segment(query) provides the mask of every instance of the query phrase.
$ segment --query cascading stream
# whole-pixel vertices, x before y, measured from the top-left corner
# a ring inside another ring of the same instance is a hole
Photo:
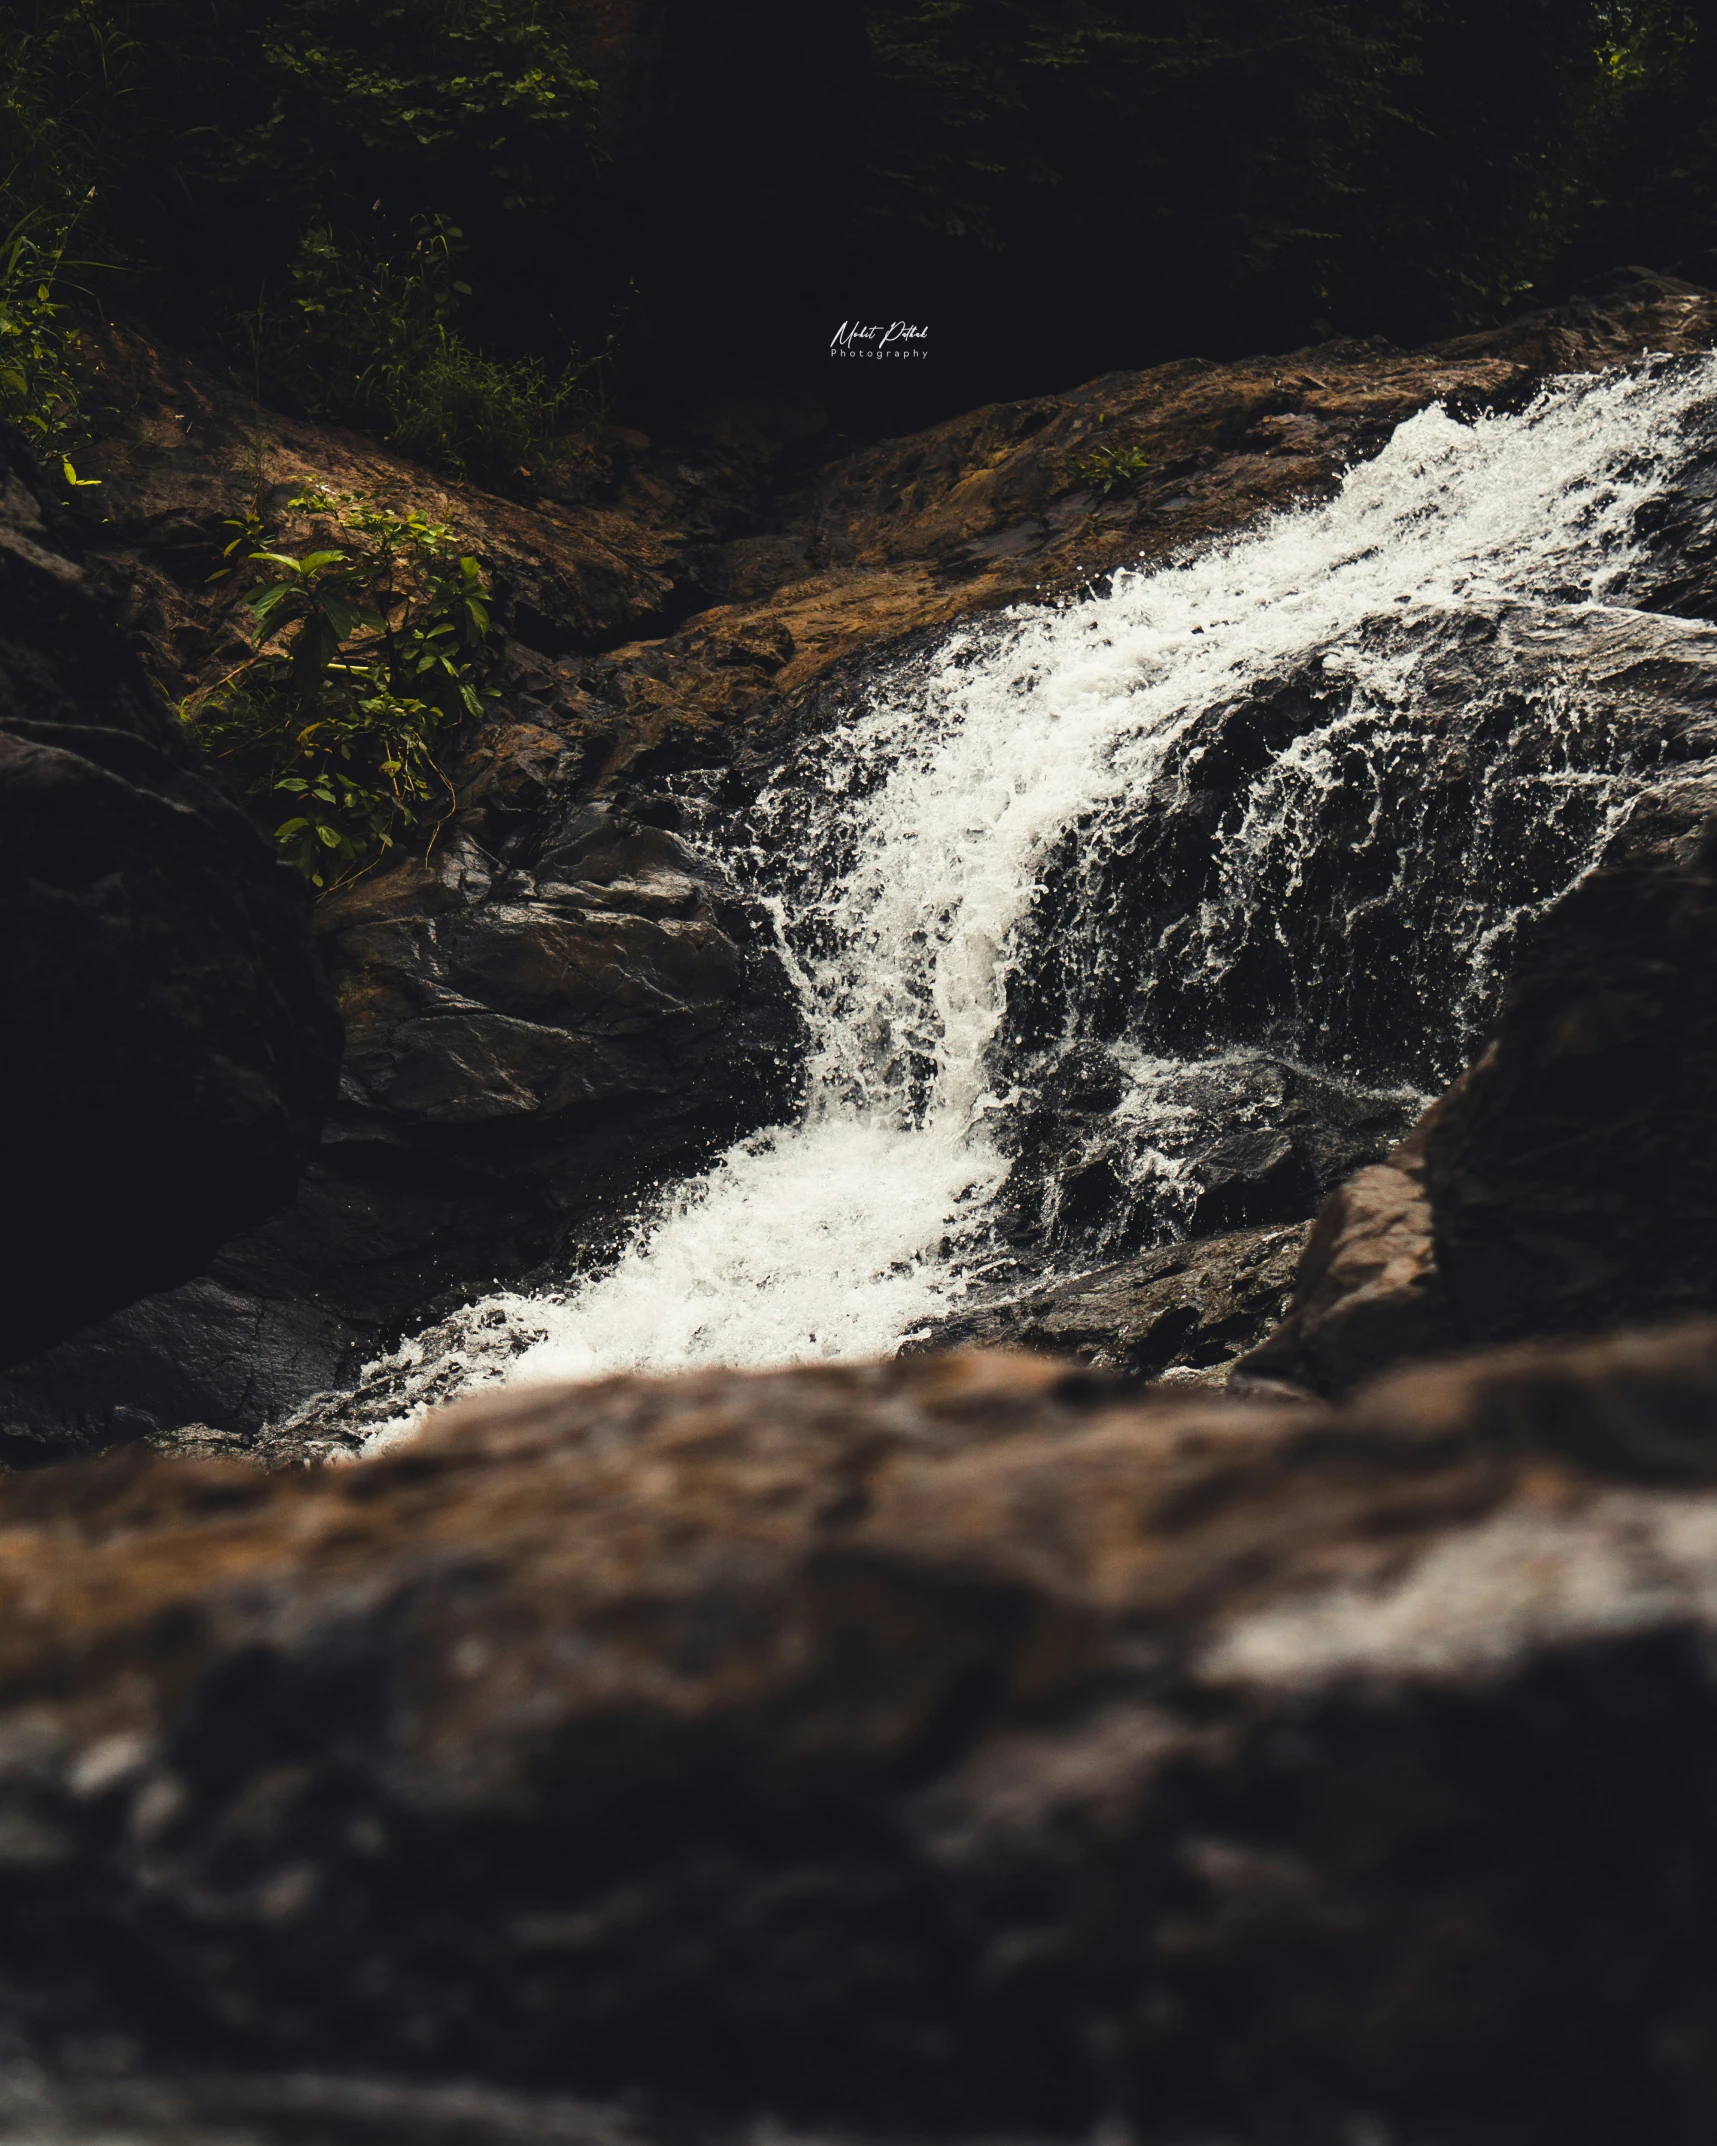
[[[1688,460],[1690,422],[1712,404],[1717,359],[1557,384],[1524,413],[1460,422],[1434,407],[1413,418],[1332,497],[1179,565],[1120,575],[1102,593],[953,633],[934,655],[878,679],[856,720],[803,746],[759,796],[739,864],[775,915],[812,1038],[803,1117],[742,1143],[664,1199],[611,1270],[548,1297],[494,1297],[464,1315],[469,1376],[554,1377],[721,1362],[748,1366],[885,1352],[1036,1240],[1065,1266],[1200,1224],[1179,1130],[1216,1089],[1264,1123],[1284,1081],[1348,1082],[1399,1114],[1455,1070],[1492,1007],[1513,925],[1576,878],[1651,768],[1651,749],[1612,733],[1575,676],[1557,675],[1532,621],[1627,605],[1645,559],[1636,524]],[[1067,1159],[1031,1171],[1022,1160],[1057,1086],[1097,1053],[1104,1071],[1081,1123],[1102,1128],[1106,1189],[1079,1232],[1068,1222]],[[1491,683],[1436,727],[1437,665],[1457,643]],[[1436,778],[1449,805],[1433,872],[1420,871]],[[414,1343],[387,1366],[409,1396]]]

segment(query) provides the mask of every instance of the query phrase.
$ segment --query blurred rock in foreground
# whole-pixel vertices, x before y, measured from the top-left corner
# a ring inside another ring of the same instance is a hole
[[[1471,2146],[1703,2141],[1717,2122],[1717,1325],[1577,1345],[1516,1349],[1398,1376],[1344,1406],[1125,1395],[1041,1357],[978,1356],[501,1392],[442,1413],[415,1443],[358,1465],[286,1473],[127,1454],[0,1482],[0,1991],[17,2040],[52,2066],[106,2061],[172,2077],[285,2077],[416,2080],[422,2111],[461,2078],[530,2102],[621,2096],[646,2136],[727,2136],[765,2114],[799,2130],[1074,2136],[1111,2123],[1150,2145],[1347,2146],[1360,2137]],[[398,2121],[291,2135],[407,2139],[439,2136],[402,2086]],[[466,2139],[566,2135],[469,2124]]]

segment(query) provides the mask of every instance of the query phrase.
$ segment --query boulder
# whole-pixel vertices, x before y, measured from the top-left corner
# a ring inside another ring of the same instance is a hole
[[[1460,1345],[1438,1269],[1433,1219],[1424,1188],[1422,1140],[1417,1130],[1383,1162],[1360,1171],[1324,1203],[1309,1233],[1282,1322],[1234,1364],[1232,1380],[1242,1390],[1259,1381],[1277,1381],[1325,1394],[1345,1391],[1399,1362],[1449,1354]]]
[[[1717,1308],[1717,993],[1717,770],[1703,769],[1653,790],[1629,816],[1596,870],[1559,903],[1523,951],[1503,1017],[1479,1065],[1443,1102],[1425,1133],[1425,1183],[1434,1222],[1438,1263],[1458,1330],[1476,1341],[1586,1331]]]
[[[11,1038],[0,1064],[9,1224],[0,1307],[0,1362],[24,1357],[134,1298],[185,1280],[227,1239],[292,1201],[297,1173],[333,1094],[341,1032],[310,938],[306,891],[179,737],[178,726],[85,580],[72,527],[51,501],[17,435],[0,435],[0,992]]]
[[[725,2134],[756,2119],[844,2135],[1083,2137],[1106,2122],[1145,2142],[1418,2139],[1482,2146],[1609,2146],[1618,2135],[1690,2143],[1717,2123],[1707,2012],[1717,1969],[1717,1323],[1658,1334],[1494,1353],[1372,1386],[1344,1408],[1124,1395],[1050,1360],[997,1354],[491,1393],[433,1419],[418,1441],[357,1465],[287,1472],[131,1454],[0,1480],[0,2032],[55,2062],[174,2077],[182,2104],[307,2112],[370,2109],[373,2137],[404,2142],[460,2118],[474,2139],[579,2136],[573,2093],[645,2139]]]
[[[1717,966],[1717,770],[1705,762],[1650,788],[1635,801],[1594,870],[1526,931],[1501,1016],[1482,1055],[1383,1165],[1363,1171],[1329,1199],[1317,1220],[1285,1323],[1240,1366],[1242,1376],[1289,1381],[1323,1394],[1345,1391],[1390,1363],[1511,1338],[1600,1332],[1650,1319],[1717,1309],[1717,1260],[1710,1229],[1717,1202],[1717,1024],[1709,985]]]

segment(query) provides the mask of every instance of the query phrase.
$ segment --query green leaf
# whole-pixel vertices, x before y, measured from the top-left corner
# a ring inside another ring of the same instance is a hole
[[[305,616],[291,648],[291,658],[295,672],[306,684],[326,669],[339,649],[339,637],[322,611],[316,609]]]
[[[289,583],[279,582],[247,593],[242,600],[252,611],[259,626],[269,619],[287,597],[301,594]]]
[[[359,631],[384,631],[384,622],[373,614],[365,611],[342,595],[324,591],[316,599],[321,612],[338,642],[343,642]]]

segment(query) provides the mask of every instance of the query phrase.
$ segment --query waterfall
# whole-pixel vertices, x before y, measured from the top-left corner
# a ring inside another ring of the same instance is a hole
[[[609,1270],[542,1296],[494,1296],[380,1366],[400,1402],[493,1375],[540,1378],[884,1353],[968,1294],[1050,1264],[1067,1270],[1246,1213],[1247,1186],[1215,1165],[1240,1135],[1273,1142],[1303,1203],[1358,1144],[1375,1153],[1459,1067],[1495,1004],[1514,930],[1587,868],[1606,832],[1675,744],[1624,720],[1593,674],[1608,625],[1640,599],[1650,563],[1644,512],[1684,474],[1717,384],[1717,359],[1554,383],[1527,411],[1462,420],[1428,407],[1329,497],[1197,555],[952,632],[935,650],[882,672],[842,728],[804,739],[762,789],[725,857],[773,914],[812,1040],[801,1118],[744,1141],[662,1199]]]

